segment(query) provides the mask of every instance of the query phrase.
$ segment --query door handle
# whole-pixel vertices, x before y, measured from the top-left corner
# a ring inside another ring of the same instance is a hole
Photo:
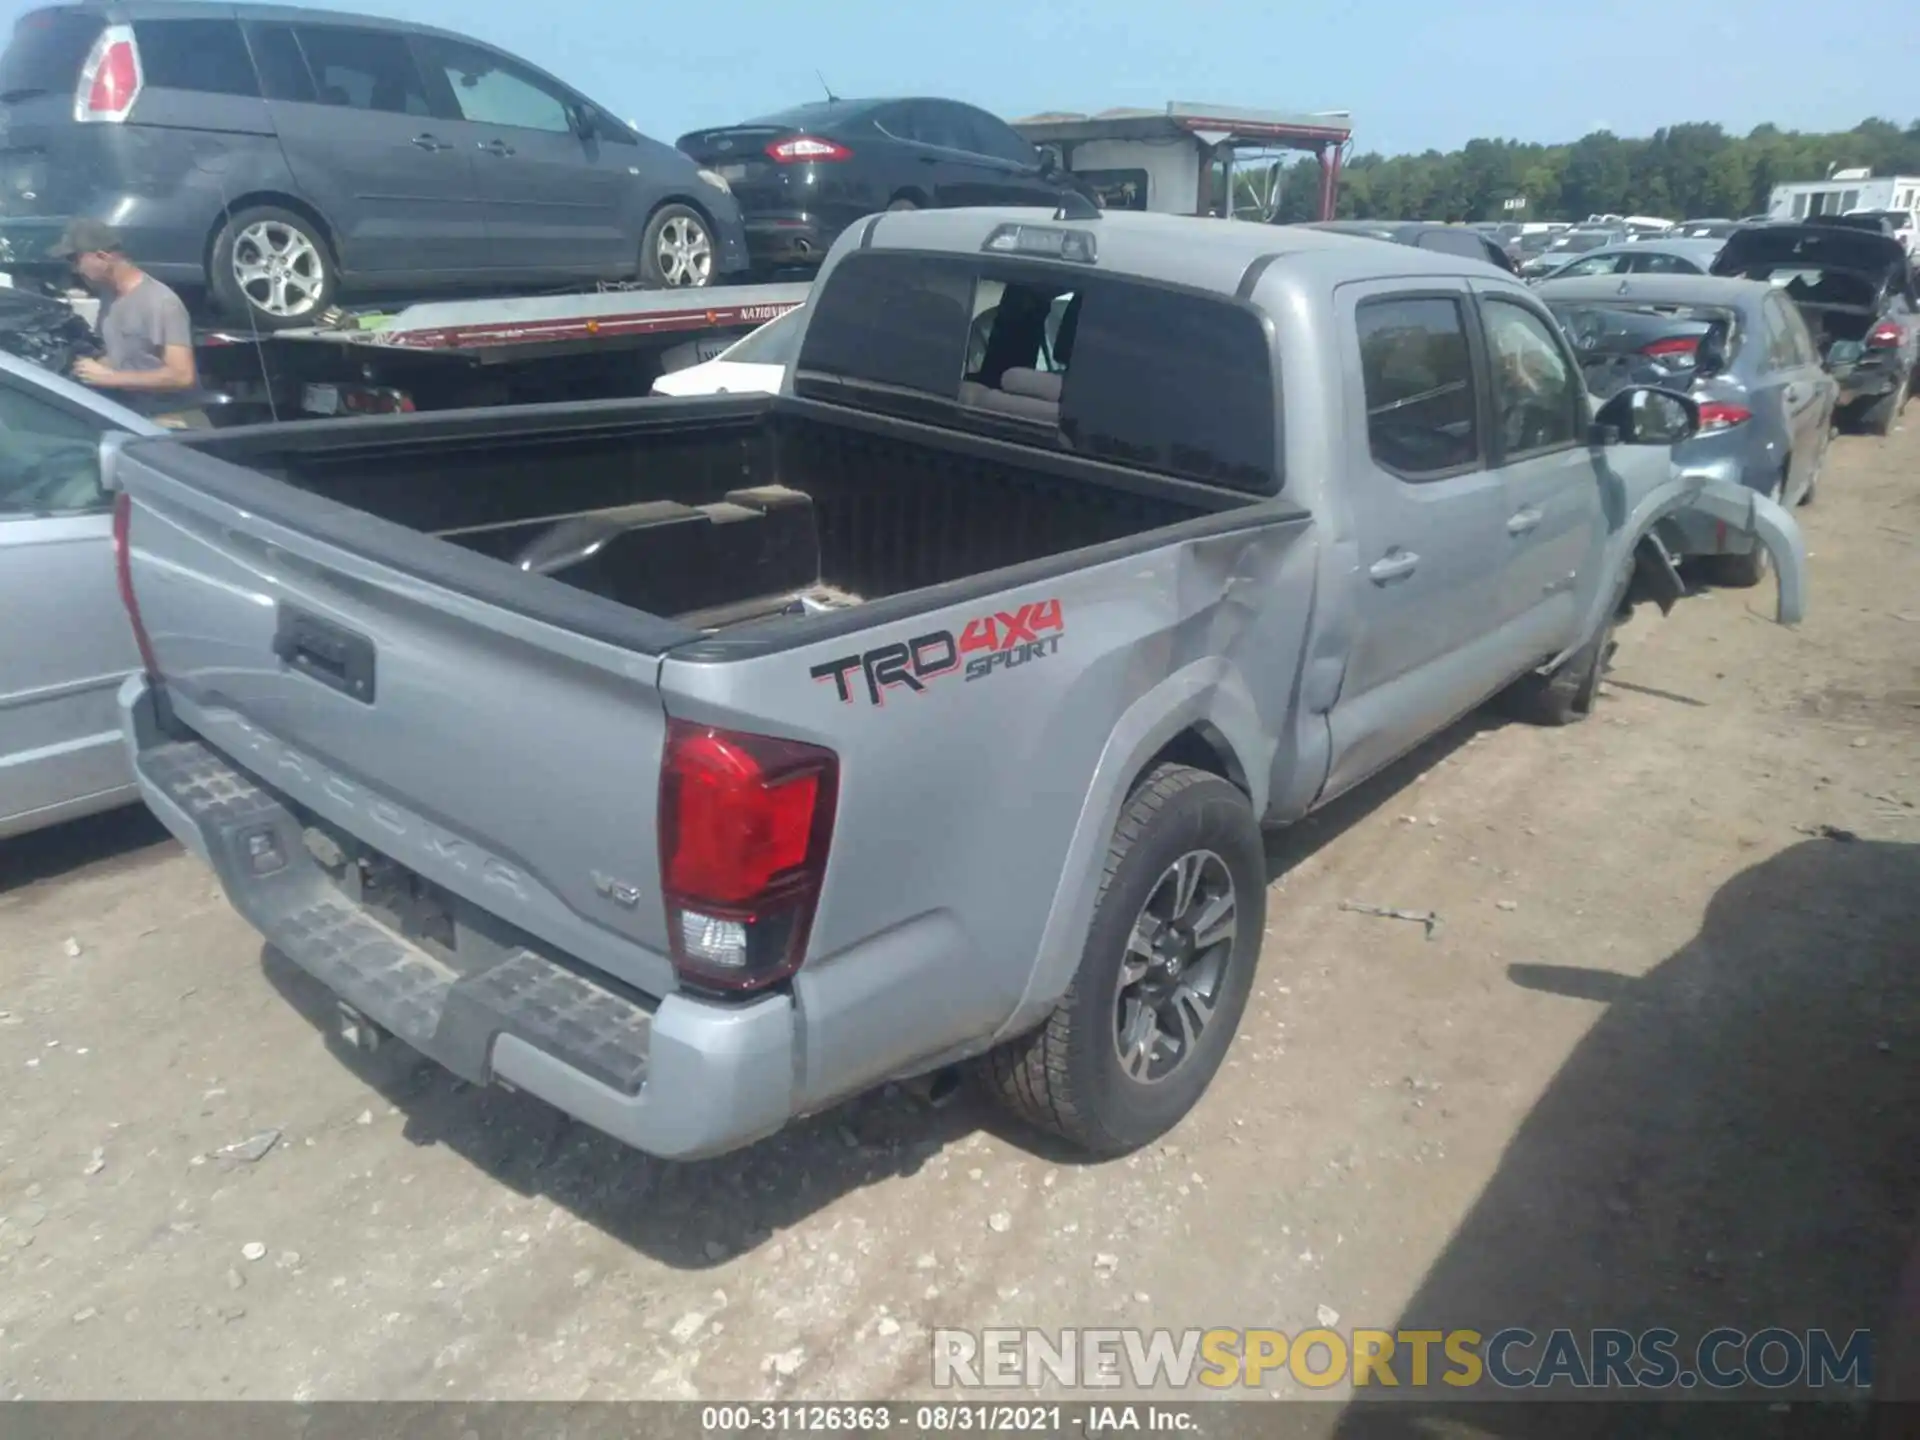
[[[514,149],[498,138],[485,142],[478,142],[477,148],[492,154],[497,157],[506,157],[515,154]]]
[[[1526,507],[1512,515],[1506,523],[1507,532],[1513,536],[1521,536],[1530,532],[1540,524],[1543,518],[1543,512],[1536,508]]]
[[[1411,575],[1416,571],[1419,560],[1417,554],[1396,549],[1372,565],[1368,573],[1375,583],[1384,585]]]
[[[413,138],[411,144],[430,152],[435,152],[453,148],[451,142],[443,142],[430,133],[424,133]]]

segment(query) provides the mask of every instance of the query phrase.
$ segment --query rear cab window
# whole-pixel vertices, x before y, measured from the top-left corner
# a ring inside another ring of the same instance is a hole
[[[1281,481],[1271,339],[1257,311],[1226,297],[1073,267],[882,251],[853,253],[840,262],[813,301],[796,372],[796,393],[963,427],[1161,474],[1258,494],[1277,493]]]
[[[0,57],[0,103],[9,103],[46,94],[69,95],[76,89],[81,68],[104,23],[99,13],[63,8],[33,10],[17,19],[9,42]]]

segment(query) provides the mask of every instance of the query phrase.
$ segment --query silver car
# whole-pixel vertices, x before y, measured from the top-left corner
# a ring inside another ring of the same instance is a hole
[[[0,839],[138,799],[118,731],[115,693],[123,678],[139,666],[136,645],[119,598],[115,575],[112,505],[101,484],[100,455],[103,438],[114,432],[160,433],[156,423],[28,362],[0,353],[0,618]]]
[[[1765,283],[1705,276],[1635,275],[1543,281],[1535,289],[1572,341],[1591,393],[1600,401],[1627,385],[1652,384],[1689,392],[1701,408],[1701,431],[1674,451],[1678,464],[1720,473],[1786,505],[1812,500],[1831,434],[1840,385],[1823,368],[1816,344],[1797,307],[1779,290]],[[1727,585],[1754,586],[1769,572],[1766,551],[1708,520],[1676,516],[1666,538],[1681,554],[1703,556],[1713,579]]]
[[[1657,237],[1603,246],[1547,271],[1544,276],[1529,277],[1559,280],[1623,274],[1706,274],[1725,241],[1713,238]]]

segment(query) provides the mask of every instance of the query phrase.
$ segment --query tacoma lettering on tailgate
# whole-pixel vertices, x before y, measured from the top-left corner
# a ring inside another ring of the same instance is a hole
[[[968,683],[1056,653],[1064,630],[1062,603],[1057,599],[1021,605],[1014,614],[1002,611],[967,621],[957,639],[950,630],[938,630],[903,642],[895,642],[811,667],[809,674],[817,681],[832,679],[841,702],[852,703],[855,675],[862,680],[871,705],[884,705],[887,691],[900,686],[915,694],[924,693],[930,680],[960,671]]]

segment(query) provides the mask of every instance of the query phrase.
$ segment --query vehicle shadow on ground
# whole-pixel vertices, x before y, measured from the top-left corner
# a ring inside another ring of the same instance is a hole
[[[17,836],[0,842],[0,895],[97,864],[123,860],[156,847],[175,848],[175,842],[146,807],[137,804]]]
[[[1891,1355],[1894,1284],[1914,1243],[1920,1158],[1920,844],[1805,841],[1737,875],[1713,897],[1697,937],[1644,977],[1622,976],[1567,962],[1510,966],[1511,982],[1596,1012],[1593,1026],[1510,1142],[1499,1168],[1397,1321],[1397,1330],[1504,1329],[1672,1328],[1682,1369],[1692,1369],[1692,1343],[1713,1327],[1825,1329],[1843,1345],[1855,1329],[1874,1331],[1876,1356]],[[1404,1374],[1398,1393],[1375,1389],[1345,1410],[1336,1433],[1350,1440],[1456,1433],[1506,1437],[1660,1434],[1873,1434],[1873,1418],[1858,1401],[1835,1412],[1703,1405],[1704,1385],[1624,1413],[1612,1407],[1449,1404],[1445,1391],[1408,1395]],[[1521,1363],[1538,1362],[1539,1348],[1514,1352]]]
[[[928,1159],[981,1130],[1046,1162],[1065,1165],[1100,1163],[1060,1141],[1010,1118],[971,1085],[959,1085],[935,1105],[922,1085],[893,1085],[842,1104],[742,1151],[702,1162],[666,1162],[631,1150],[531,1097],[465,1084],[394,1041],[372,1056],[339,1043],[336,1001],[330,992],[270,947],[260,957],[268,981],[325,1037],[335,1056],[404,1113],[404,1134],[413,1145],[445,1145],[494,1178],[524,1194],[545,1196],[622,1242],[674,1267],[705,1268],[754,1247],[856,1189],[917,1171]],[[1456,724],[1309,821],[1274,837],[1268,848],[1275,876],[1348,828],[1434,764],[1501,721],[1477,713]]]

